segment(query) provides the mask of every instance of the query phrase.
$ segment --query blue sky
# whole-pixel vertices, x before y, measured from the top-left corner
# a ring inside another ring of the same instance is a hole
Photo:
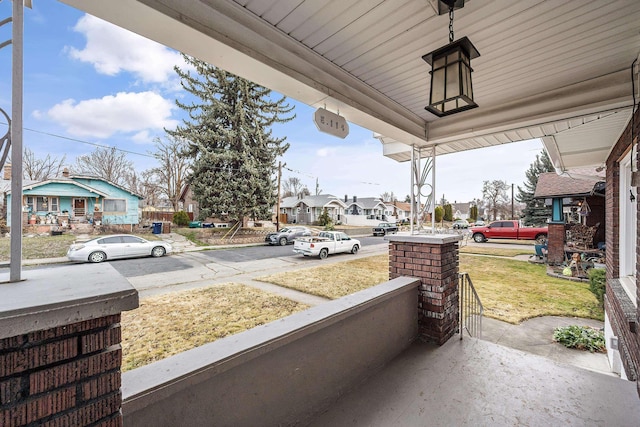
[[[156,165],[149,153],[154,150],[153,138],[165,136],[163,128],[173,128],[181,121],[182,113],[175,105],[175,99],[183,96],[173,66],[182,62],[179,53],[52,0],[33,0],[33,10],[25,9],[24,92],[24,145],[40,157],[51,156],[59,158],[65,155],[67,164],[74,164],[76,156],[89,153],[95,149],[96,144],[124,149],[139,173]],[[296,119],[273,129],[277,135],[286,137],[291,146],[281,161],[287,164],[282,178],[299,177],[314,193],[317,180],[324,195],[371,197],[391,191],[401,199],[410,192],[410,167],[408,163],[399,163],[382,156],[382,145],[373,136],[371,131],[350,123],[350,134],[343,140],[318,131],[312,121],[314,109],[289,98],[295,106]],[[482,181],[499,179],[522,186],[526,170],[542,149],[540,141],[534,140],[438,157],[436,161],[436,194],[439,200],[443,195],[450,201],[464,202],[481,197]],[[11,46],[0,49],[0,107],[11,114]],[[12,2],[0,0],[0,20],[11,16]],[[0,43],[11,38],[11,24],[0,27]],[[6,133],[6,126],[0,118],[0,134]],[[512,159],[507,165],[503,159]]]

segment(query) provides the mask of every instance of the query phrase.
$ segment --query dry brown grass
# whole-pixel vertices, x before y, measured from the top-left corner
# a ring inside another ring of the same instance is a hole
[[[31,237],[23,236],[22,241],[22,259],[36,259],[56,257],[61,257],[65,256],[70,245],[76,237],[72,235],[65,234],[58,236],[35,236]],[[0,261],[10,261],[10,237],[4,237],[0,239]]]
[[[307,308],[308,306],[240,284],[229,283],[200,289],[170,293],[141,300],[139,309],[122,313],[121,324],[122,328],[123,370],[130,370],[216,340],[284,317]]]
[[[280,273],[258,278],[258,280],[274,284],[307,293],[327,298],[334,299],[356,292],[387,281],[389,276],[388,269],[388,255],[384,254],[328,265],[290,272]]]
[[[225,284],[206,288],[167,294],[142,300],[140,308],[122,314],[123,348],[123,370],[129,370],[280,318],[305,309],[307,306],[239,284]],[[499,320],[515,323],[537,316],[549,315],[582,317],[602,320],[603,314],[594,295],[588,290],[588,284],[548,277],[544,266],[501,258],[482,257],[460,254],[460,270],[469,273],[485,307],[485,315]],[[378,255],[319,267],[268,276],[258,279],[297,290],[333,299],[382,283],[388,279],[388,255]]]

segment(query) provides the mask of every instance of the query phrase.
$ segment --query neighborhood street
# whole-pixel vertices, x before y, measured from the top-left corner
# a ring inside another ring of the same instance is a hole
[[[314,257],[304,257],[293,252],[293,245],[281,246],[271,246],[264,244],[253,244],[236,247],[222,247],[199,250],[180,235],[172,234],[166,237],[174,246],[175,254],[159,258],[150,257],[109,261],[110,265],[131,283],[138,291],[141,298],[176,291],[201,287],[219,283],[236,282],[284,295],[293,300],[313,305],[323,301],[317,297],[254,280],[255,278],[275,273],[332,264],[388,252],[388,244],[383,237],[357,236],[363,246],[357,255],[347,254],[330,255],[325,261]],[[528,247],[518,243],[496,240],[486,243],[476,243],[470,240],[464,245],[486,247],[517,248]],[[61,264],[51,264],[25,268],[47,268],[54,269]]]
[[[218,283],[235,282],[246,284],[264,289],[274,286],[253,281],[254,278],[274,273],[331,264],[384,253],[388,251],[388,243],[381,238],[361,237],[362,249],[357,255],[347,254],[332,255],[324,260],[293,254],[293,245],[282,246],[273,246],[263,245],[201,251],[188,251],[157,259],[127,260],[112,262],[111,265],[124,276],[139,292],[141,298],[153,295],[187,289],[191,289]],[[307,303],[312,303],[306,293],[298,296],[289,295],[292,299]]]

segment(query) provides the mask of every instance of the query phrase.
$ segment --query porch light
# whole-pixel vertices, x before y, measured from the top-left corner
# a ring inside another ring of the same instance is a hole
[[[449,44],[425,55],[421,58],[432,66],[431,77],[430,99],[429,104],[425,109],[440,117],[474,108],[478,106],[474,101],[471,74],[473,70],[470,61],[480,56],[479,52],[467,37],[454,41],[453,24],[453,8],[462,7],[464,2],[460,5],[460,0],[439,0],[448,6],[450,23],[449,28]]]

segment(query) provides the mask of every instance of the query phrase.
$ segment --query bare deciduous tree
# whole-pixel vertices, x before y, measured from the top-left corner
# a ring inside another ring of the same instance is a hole
[[[159,183],[157,181],[157,177],[153,170],[145,170],[139,175],[134,171],[127,176],[126,186],[132,191],[140,195],[144,198],[143,203],[144,206],[156,206],[162,193]]]
[[[487,207],[492,214],[493,221],[497,218],[498,213],[504,211],[506,204],[509,200],[507,193],[508,185],[506,181],[498,180],[492,181],[484,181],[483,184],[482,194]]]
[[[296,177],[290,177],[283,181],[283,197],[288,197],[302,195],[310,195],[310,191],[308,189],[306,185],[304,185],[300,179]]]
[[[23,158],[23,178],[26,179],[36,181],[43,181],[51,178],[60,176],[66,160],[66,155],[61,158],[53,157],[49,154],[43,158],[36,158],[35,154],[29,149],[25,147]]]
[[[120,151],[115,147],[98,147],[91,153],[86,155],[78,156],[74,168],[74,173],[83,174],[99,177],[118,185],[125,186],[129,175],[134,168],[133,163],[126,158],[126,154]]]
[[[179,207],[179,200],[180,194],[187,181],[191,168],[191,164],[189,158],[183,154],[187,144],[185,140],[171,136],[167,136],[163,141],[159,138],[155,138],[156,150],[153,154],[161,165],[150,170],[155,176],[154,180],[157,184],[162,195],[167,197],[176,212]]]
[[[397,201],[397,197],[394,195],[393,191],[389,192],[385,192],[380,195],[380,199],[381,198],[383,202],[388,203],[392,203],[396,201]]]

